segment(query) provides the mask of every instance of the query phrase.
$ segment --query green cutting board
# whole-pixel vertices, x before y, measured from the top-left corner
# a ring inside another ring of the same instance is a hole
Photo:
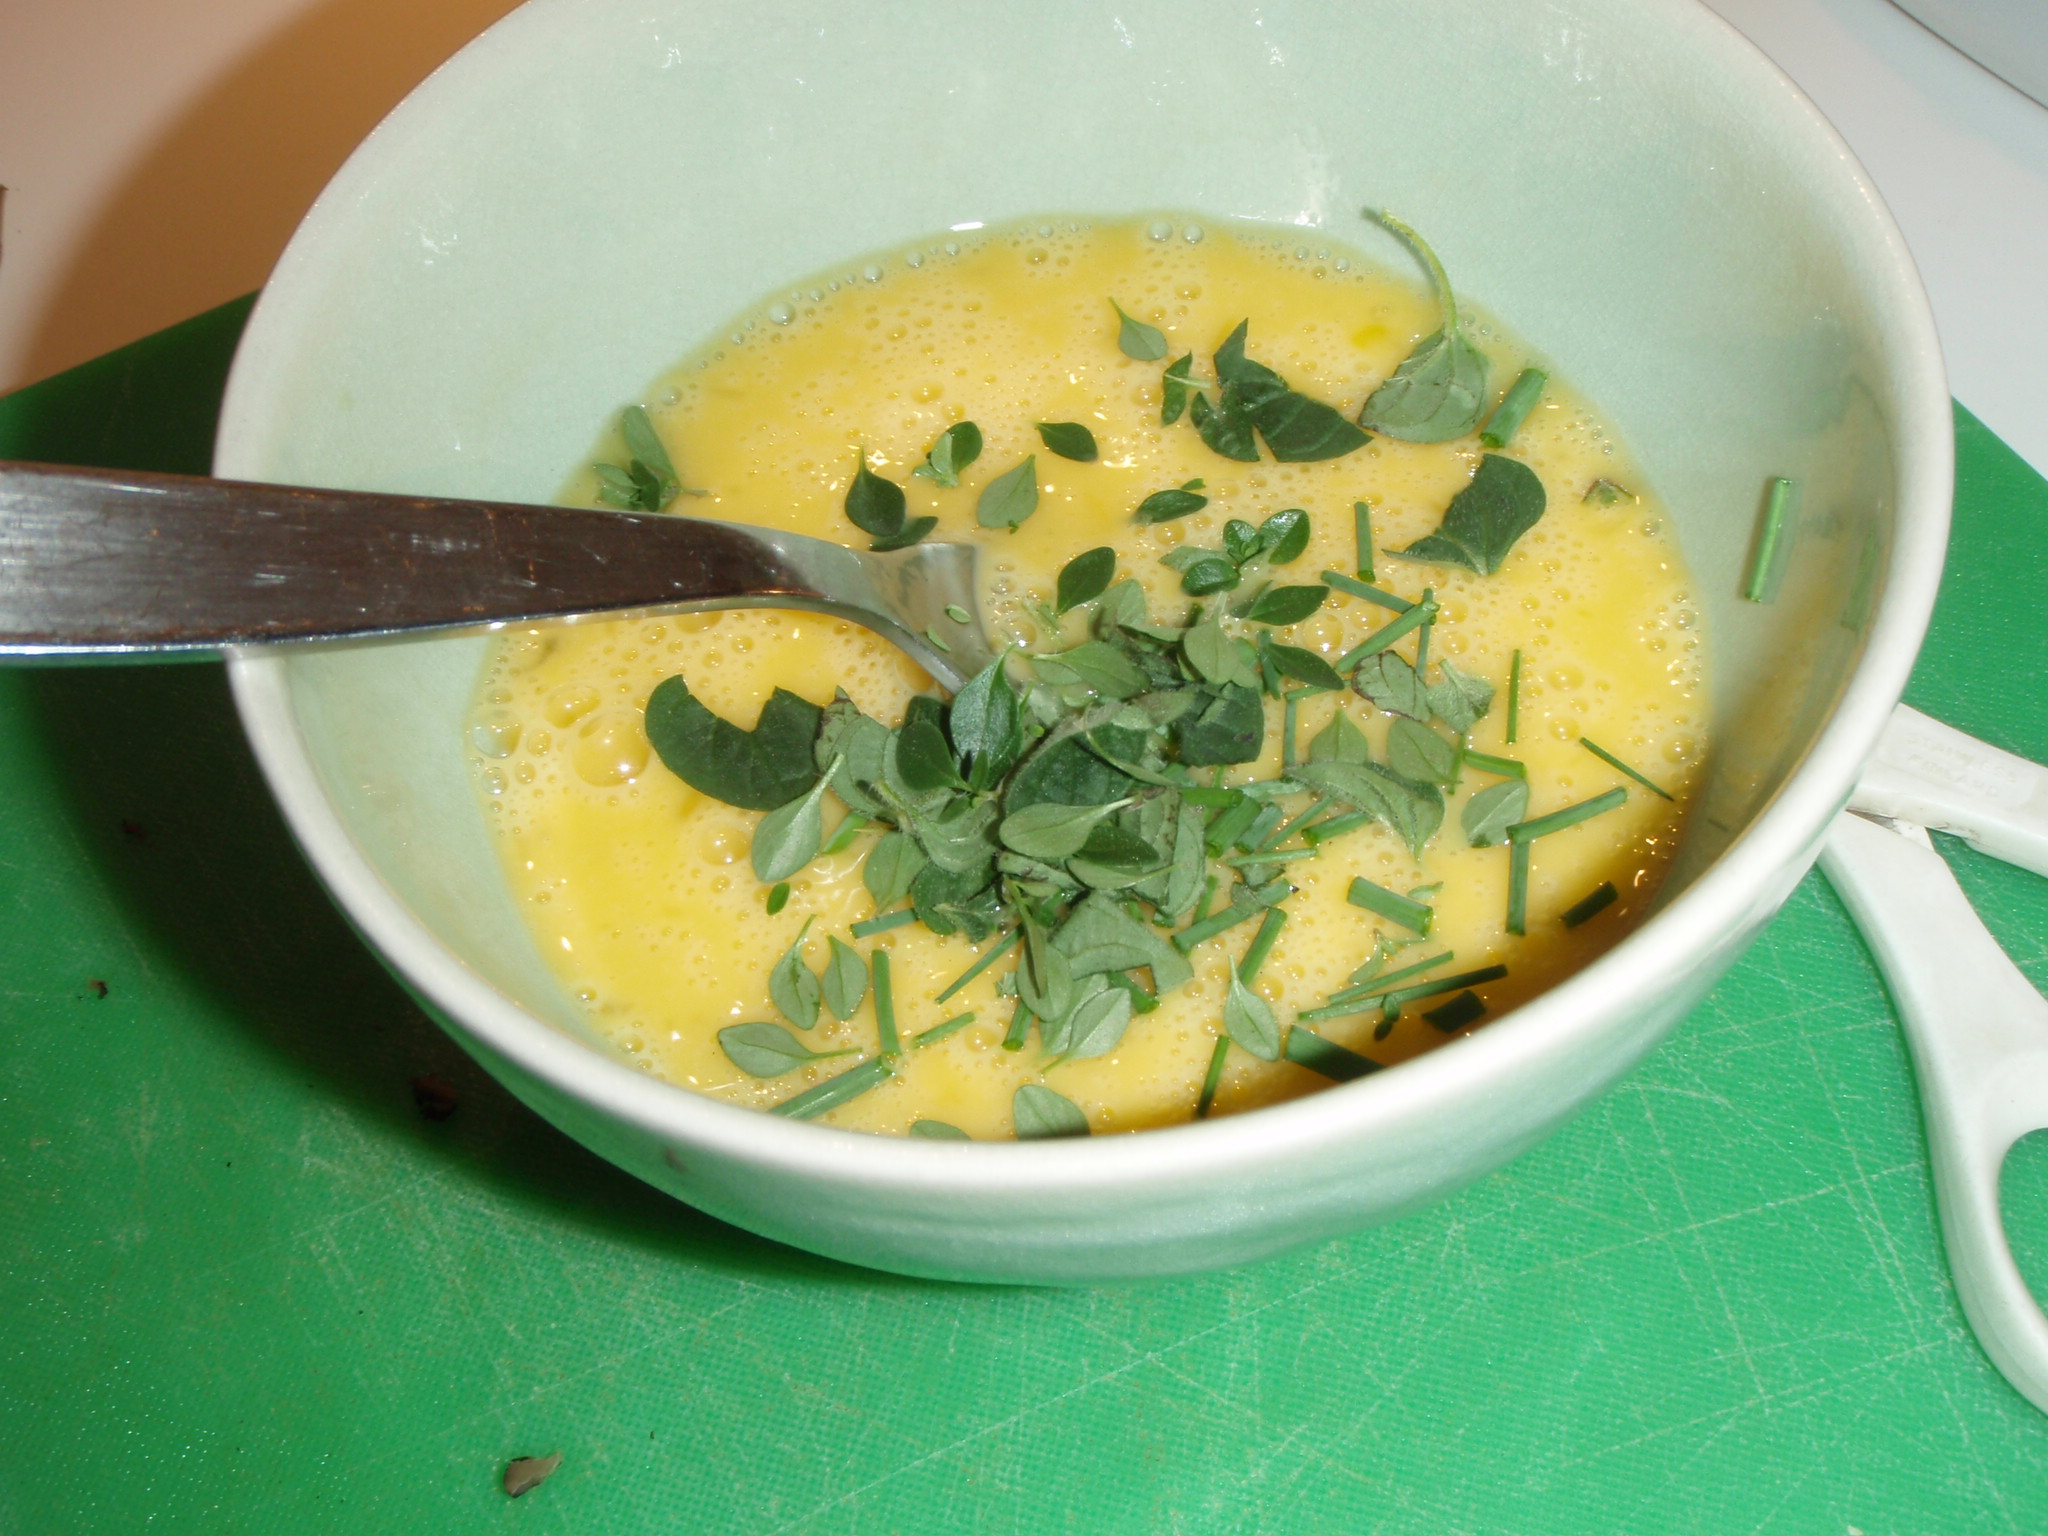
[[[217,665],[0,672],[0,1531],[779,1533],[1688,1533],[2039,1533],[2048,1530],[2048,1423],[1995,1374],[1960,1315],[1941,1254],[1910,1073],[1882,986],[1837,899],[1817,876],[1669,1044],[1564,1133],[1503,1172],[1409,1220],[1233,1272],[1145,1288],[1061,1291],[951,1287],[847,1269],[727,1228],[637,1184],[537,1122],[467,1063],[361,948],[300,861],[245,748]],[[1960,408],[1957,531],[1936,623],[1908,698],[1926,711],[2015,751],[2048,759],[2048,486]],[[243,302],[0,402],[0,456],[199,471]],[[2021,967],[2048,984],[2048,884],[1947,845],[1966,887]],[[2048,1295],[2048,1137],[2018,1149],[2006,1173],[2007,1220],[2038,1291]],[[561,1452],[559,1474],[515,1504],[497,1484],[508,1457]],[[432,1121],[415,1108],[417,1077],[453,1090],[455,1113]]]

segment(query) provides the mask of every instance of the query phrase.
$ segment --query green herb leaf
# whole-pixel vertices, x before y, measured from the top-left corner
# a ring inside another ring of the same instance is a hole
[[[765,903],[766,915],[775,916],[786,907],[791,893],[790,882],[784,881],[776,884],[771,888]]]
[[[1024,1084],[1017,1089],[1013,1098],[1013,1120],[1017,1140],[1048,1139],[1087,1136],[1090,1132],[1086,1115],[1076,1104],[1055,1091],[1038,1084]]]
[[[1146,497],[1136,509],[1135,520],[1139,523],[1148,525],[1172,520],[1199,510],[1208,504],[1208,497],[1196,493],[1203,487],[1203,481],[1198,478],[1186,482],[1180,487],[1156,492]]]
[[[1039,802],[1005,816],[998,833],[1003,844],[1024,856],[1049,862],[1062,861],[1081,851],[1095,828],[1124,802],[1088,807]]]
[[[1223,530],[1224,552],[1233,563],[1242,565],[1256,558],[1260,551],[1258,530],[1245,520],[1233,518],[1227,521]]]
[[[1094,462],[1099,456],[1098,446],[1091,430],[1081,423],[1063,422],[1059,423],[1036,423],[1036,429],[1045,448],[1062,458],[1078,462]]]
[[[1191,351],[1163,371],[1161,423],[1165,427],[1175,424],[1186,410],[1191,390],[1199,387],[1192,384],[1189,378],[1194,356]]]
[[[1582,496],[1582,503],[1602,507],[1610,506],[1619,501],[1626,500],[1633,503],[1640,499],[1637,495],[1615,481],[1603,477],[1596,479]]]
[[[1130,991],[1111,985],[1077,1002],[1066,1022],[1065,1052],[1070,1058],[1085,1059],[1107,1055],[1119,1045],[1134,1013],[1134,1003]]]
[[[1258,690],[1238,682],[1201,690],[1206,700],[1201,708],[1182,717],[1176,728],[1181,763],[1191,768],[1256,761],[1262,749],[1265,724],[1264,706]]]
[[[1168,349],[1166,339],[1161,330],[1129,315],[1112,299],[1112,306],[1120,320],[1118,343],[1121,351],[1127,356],[1141,362],[1156,361],[1166,356]]]
[[[821,991],[825,1006],[841,1021],[849,1020],[859,1008],[867,990],[868,974],[866,962],[859,953],[834,935],[829,938],[829,956],[823,973]]]
[[[1182,567],[1182,588],[1191,596],[1205,596],[1236,589],[1242,581],[1242,575],[1238,565],[1223,555],[1196,549]]]
[[[1383,651],[1360,662],[1352,674],[1352,686],[1358,694],[1386,712],[1418,720],[1427,720],[1431,712],[1426,692],[1414,668],[1403,658],[1390,651]]]
[[[1391,376],[1369,397],[1358,417],[1361,426],[1407,442],[1440,442],[1463,436],[1476,428],[1486,407],[1488,360],[1463,334],[1453,291],[1438,257],[1412,228],[1382,211],[1366,213],[1406,242],[1428,269],[1442,319],[1441,328],[1419,343]]]
[[[1051,735],[1026,757],[1003,791],[1005,809],[1015,812],[1026,806],[1047,801],[1070,805],[1101,805],[1127,797],[1135,787],[1135,780],[1107,763],[1086,745],[1078,734]]]
[[[812,752],[825,712],[797,695],[777,687],[763,708],[753,731],[745,731],[718,717],[695,698],[682,677],[670,677],[654,687],[645,709],[644,726],[650,743],[668,769],[710,798],[745,809],[768,810],[785,805],[811,788],[820,773]]]
[[[1530,794],[1526,781],[1507,779],[1480,790],[1467,801],[1461,813],[1461,822],[1469,843],[1474,847],[1493,846],[1505,841],[1507,828],[1520,822],[1526,817]]]
[[[959,472],[972,464],[982,451],[984,436],[973,421],[963,421],[954,424],[941,433],[928,451],[924,462],[912,470],[913,475],[932,480],[944,487],[953,488],[959,485]]]
[[[900,831],[892,831],[879,839],[863,861],[863,882],[879,911],[889,909],[908,894],[912,884],[927,864],[927,857],[910,836]]]
[[[980,942],[1002,925],[1004,914],[997,891],[985,873],[954,874],[934,863],[926,867],[912,884],[911,895],[917,919],[933,932],[942,936],[964,931],[972,942]]]
[[[1245,616],[1249,621],[1276,626],[1286,626],[1300,622],[1314,613],[1329,595],[1330,588],[1318,584],[1313,586],[1282,586],[1269,588],[1258,596]]]
[[[858,816],[880,817],[886,809],[870,792],[874,784],[883,778],[891,734],[885,725],[866,716],[843,692],[825,709],[813,750],[813,761],[821,774],[837,760],[840,765],[831,782],[835,794]]]
[[[778,1024],[757,1021],[719,1029],[717,1038],[724,1052],[740,1069],[757,1078],[775,1078],[814,1061],[855,1053],[850,1049],[820,1052],[812,1051]]]
[[[951,747],[937,724],[927,717],[907,718],[897,733],[894,758],[896,773],[914,795],[925,795],[942,790],[966,788]]]
[[[757,878],[767,884],[792,876],[817,857],[822,841],[823,831],[821,800],[828,787],[827,777],[819,779],[805,796],[767,813],[756,827],[751,844],[751,860]]]
[[[1181,951],[1158,930],[1129,916],[1109,893],[1094,892],[1077,905],[1055,936],[1055,946],[1067,957],[1072,974],[1079,977],[1143,968],[1150,969],[1156,991],[1162,995],[1193,979],[1193,970]]]
[[[1036,510],[1039,494],[1035,473],[1035,457],[1028,457],[1019,464],[990,482],[982,490],[977,502],[976,517],[982,527],[1015,529]]]
[[[1266,559],[1273,565],[1290,563],[1306,551],[1312,530],[1308,514],[1301,508],[1288,508],[1270,515],[1259,526],[1259,547]]]
[[[1260,458],[1251,417],[1233,391],[1225,389],[1220,404],[1212,402],[1206,394],[1194,394],[1191,403],[1191,420],[1203,442],[1221,456],[1240,462],[1258,462]]]
[[[865,452],[861,449],[857,454],[857,468],[844,499],[844,514],[860,529],[878,539],[889,540],[903,531],[906,518],[906,503],[903,490],[899,485],[875,474],[867,467]]]
[[[1456,746],[1429,726],[1405,716],[1392,721],[1388,739],[1388,766],[1403,778],[1448,788],[1454,781],[1456,773]]]
[[[947,1122],[922,1118],[913,1122],[908,1131],[909,1136],[925,1139],[941,1139],[955,1141],[968,1141],[973,1140],[965,1131]]]
[[[1004,656],[998,656],[956,693],[948,714],[947,727],[955,753],[968,764],[967,783],[978,791],[994,786],[1016,761],[1024,746],[1024,721],[1018,697],[1008,675]]]
[[[1428,687],[1426,693],[1429,709],[1452,730],[1462,735],[1470,730],[1490,709],[1495,689],[1483,679],[1461,672],[1449,660],[1437,663],[1441,681]]]
[[[1397,832],[1416,856],[1440,826],[1444,812],[1444,796],[1435,786],[1411,782],[1376,765],[1326,761],[1299,763],[1292,771],[1294,777],[1312,788],[1383,820]]]
[[[1282,675],[1323,690],[1340,691],[1345,687],[1344,680],[1323,656],[1311,651],[1270,641],[1263,649]]]
[[[920,542],[934,530],[938,521],[937,517],[928,515],[909,520],[897,534],[872,541],[869,547],[871,552],[890,552],[910,547]],[[943,641],[931,636],[928,630],[926,635],[943,649],[948,648]]]
[[[1055,612],[1063,614],[1101,596],[1113,581],[1117,560],[1115,549],[1102,545],[1077,555],[1063,566],[1057,578]]]
[[[1337,762],[1362,765],[1371,761],[1370,747],[1364,735],[1341,709],[1323,730],[1310,740],[1305,760],[1312,763]]]
[[[1369,434],[1346,418],[1335,408],[1291,389],[1251,410],[1251,419],[1277,462],[1319,462],[1341,457],[1370,442]]]
[[[1233,963],[1230,974],[1230,984],[1223,1010],[1223,1026],[1230,1039],[1259,1059],[1270,1061],[1277,1060],[1280,1054],[1280,1037],[1276,1019],[1268,1002],[1242,982],[1237,966]]]
[[[821,995],[819,980],[803,961],[803,943],[811,922],[807,919],[796,940],[770,971],[770,999],[789,1022],[802,1029],[809,1029],[816,1024]]]
[[[1120,650],[1104,641],[1088,641],[1062,652],[1032,655],[1029,659],[1034,669],[1043,680],[1059,687],[1084,687],[1105,699],[1118,700],[1134,697],[1148,688],[1146,675]]]
[[[1540,479],[1525,463],[1494,454],[1485,454],[1472,482],[1453,497],[1437,530],[1404,549],[1390,552],[1403,559],[1461,566],[1484,576],[1498,570],[1517,540],[1540,520],[1546,508],[1546,495]]]

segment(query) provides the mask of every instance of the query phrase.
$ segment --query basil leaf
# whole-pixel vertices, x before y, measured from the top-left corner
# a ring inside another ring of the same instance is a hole
[[[1191,401],[1191,420],[1204,443],[1221,456],[1240,462],[1258,462],[1260,457],[1254,435],[1252,420],[1233,390],[1227,387],[1220,393],[1220,403],[1212,403],[1206,394],[1196,394]]]
[[[1011,813],[1041,802],[1086,806],[1103,805],[1126,798],[1136,786],[1133,778],[1104,762],[1077,733],[1047,739],[1023,761],[1004,791],[1004,806]]]
[[[997,833],[1005,846],[1027,857],[1049,862],[1059,862],[1080,851],[1097,825],[1118,808],[1120,801],[1098,806],[1075,806],[1048,801],[1031,804],[1004,817]]]
[[[870,792],[873,785],[884,777],[886,754],[891,734],[886,727],[866,715],[842,692],[824,712],[814,747],[814,761],[821,774],[837,759],[841,765],[831,780],[834,793],[854,812],[871,818],[886,815],[886,809]]]
[[[936,816],[911,809],[908,829],[934,865],[952,875],[971,876],[980,881],[988,879],[997,849],[992,830],[998,814],[994,801],[974,799],[963,795],[950,797],[941,802]]]
[[[838,1020],[845,1021],[851,1019],[864,999],[868,984],[868,968],[863,956],[836,936],[829,938],[829,956],[823,973],[821,989],[824,1003]]]
[[[871,541],[869,548],[871,552],[889,552],[913,546],[924,539],[936,528],[938,518],[928,515],[909,520],[896,535]]]
[[[1388,742],[1388,767],[1406,779],[1447,787],[1454,782],[1456,769],[1456,747],[1431,727],[1412,718],[1396,718],[1390,728]]]
[[[1425,689],[1411,664],[1391,651],[1383,651],[1362,661],[1353,673],[1352,686],[1361,695],[1386,712],[1425,721],[1431,713]]]
[[[1129,916],[1111,895],[1095,891],[1078,904],[1054,937],[1054,944],[1067,958],[1075,978],[1145,968],[1150,970],[1156,991],[1163,995],[1193,979],[1193,967],[1161,931]]]
[[[1464,673],[1447,660],[1438,663],[1441,681],[1426,688],[1429,709],[1455,732],[1462,734],[1469,731],[1490,709],[1495,690],[1492,685],[1483,679]]]
[[[905,496],[900,486],[873,473],[867,466],[864,450],[857,450],[857,469],[844,497],[844,513],[858,528],[878,539],[890,539],[903,531],[906,518]]]
[[[932,480],[944,487],[955,488],[959,483],[959,472],[969,466],[982,452],[983,437],[977,425],[970,420],[953,424],[941,433],[928,451],[924,462],[912,470],[913,475]]]
[[[1148,525],[1172,520],[1199,510],[1208,504],[1208,497],[1196,493],[1203,487],[1204,482],[1198,478],[1185,482],[1181,487],[1154,492],[1142,500],[1134,515],[1138,523]]]
[[[1233,518],[1227,521],[1223,531],[1224,553],[1234,563],[1241,565],[1257,557],[1260,551],[1259,531],[1245,520]]]
[[[1049,1139],[1086,1136],[1091,1134],[1085,1113],[1070,1100],[1050,1089],[1037,1084],[1024,1084],[1017,1089],[1013,1098],[1013,1118],[1016,1140]]]
[[[1087,688],[1104,699],[1119,700],[1131,698],[1148,689],[1148,678],[1122,651],[1104,641],[1088,641],[1065,651],[1029,657],[1034,669],[1046,682],[1063,687],[1078,686]]]
[[[820,773],[812,752],[825,711],[778,686],[762,709],[754,731],[745,731],[716,715],[694,697],[680,676],[664,679],[649,695],[643,722],[650,743],[666,767],[704,795],[741,808],[768,811],[786,804],[810,788]]]
[[[1002,909],[996,888],[982,874],[953,874],[932,863],[923,869],[913,883],[910,895],[919,921],[936,934],[943,936],[964,931],[973,942],[980,942],[1001,925]]]
[[[863,861],[863,882],[879,911],[892,907],[909,893],[912,883],[927,864],[927,857],[911,837],[900,831],[892,831],[880,838]]]
[[[760,1078],[775,1078],[817,1060],[852,1054],[852,1050],[813,1052],[779,1025],[759,1021],[719,1029],[717,1038],[725,1054],[743,1071]]]
[[[1237,682],[1220,687],[1205,690],[1210,696],[1200,711],[1181,718],[1176,729],[1181,763],[1191,767],[1253,762],[1261,753],[1265,723],[1264,704],[1257,690]]]
[[[1329,595],[1329,587],[1319,584],[1311,586],[1285,586],[1269,588],[1256,599],[1245,616],[1251,621],[1276,626],[1286,626],[1300,622],[1314,613]]]
[[[1162,331],[1129,315],[1112,299],[1112,306],[1121,321],[1118,342],[1121,351],[1127,356],[1142,362],[1156,361],[1166,356],[1168,348]]]
[[[1489,786],[1473,795],[1466,803],[1461,813],[1461,823],[1472,847],[1493,847],[1505,840],[1507,828],[1526,818],[1530,795],[1526,781],[1510,779]]]
[[[1264,650],[1281,674],[1317,688],[1340,692],[1345,686],[1344,680],[1324,657],[1312,651],[1269,641]]]
[[[1312,531],[1308,514],[1301,508],[1290,508],[1275,513],[1263,520],[1258,529],[1258,549],[1274,565],[1289,563],[1305,552]]]
[[[1079,1002],[1072,1010],[1066,1022],[1067,1034],[1066,1054],[1075,1059],[1086,1059],[1108,1055],[1121,1042],[1133,1014],[1133,999],[1129,992],[1112,985]]]
[[[1441,328],[1422,340],[1367,400],[1358,417],[1359,425],[1393,438],[1414,442],[1441,442],[1466,435],[1477,427],[1489,401],[1486,383],[1489,359],[1464,336],[1449,279],[1436,255],[1412,228],[1382,212],[1367,213],[1407,243],[1428,269],[1441,316]]]
[[[968,783],[981,791],[995,785],[1016,761],[1024,746],[1024,723],[1017,694],[1008,677],[1004,656],[999,656],[959,690],[948,713],[948,729],[955,752],[969,764]]]
[[[1280,1053],[1280,1040],[1277,1022],[1270,1006],[1264,998],[1243,984],[1237,967],[1233,962],[1230,973],[1230,984],[1223,1010],[1223,1027],[1232,1041],[1263,1061],[1277,1060]]]
[[[895,747],[895,770],[902,783],[916,795],[925,795],[942,790],[965,788],[951,746],[937,724],[925,716],[907,720],[897,733]]]
[[[1039,495],[1035,472],[1035,457],[1027,457],[1021,463],[988,483],[979,494],[976,512],[977,520],[982,527],[1015,529],[1036,510]]]
[[[1248,430],[1254,426],[1279,462],[1310,462],[1336,458],[1365,445],[1369,437],[1332,407],[1292,390],[1277,372],[1244,356],[1248,322],[1241,322],[1215,354],[1214,362],[1222,389],[1222,403],[1205,431],[1200,402],[1196,405],[1196,426],[1210,446],[1228,457],[1252,463],[1259,457]],[[1239,419],[1247,424],[1240,434]]]
[[[1114,576],[1117,560],[1115,549],[1102,545],[1077,555],[1063,566],[1057,577],[1055,611],[1061,615],[1101,596],[1108,588]]]
[[[1166,368],[1163,373],[1161,423],[1165,427],[1175,424],[1186,410],[1191,390],[1199,387],[1191,384],[1189,377],[1194,355],[1190,352]]]
[[[908,1134],[913,1137],[925,1139],[941,1139],[955,1141],[968,1141],[972,1139],[965,1131],[947,1122],[929,1119],[918,1119],[909,1127]]]
[[[1370,442],[1369,434],[1342,415],[1335,407],[1292,390],[1251,410],[1251,419],[1277,462],[1323,462],[1352,452]]]
[[[828,787],[829,774],[817,780],[809,792],[800,798],[767,813],[756,827],[751,844],[750,855],[755,874],[765,885],[793,876],[817,857],[824,836],[820,802]],[[836,773],[840,765],[835,763],[830,772]]]
[[[1338,762],[1363,765],[1371,760],[1369,742],[1348,716],[1340,710],[1323,730],[1309,741],[1305,761],[1312,763]]]
[[[1045,448],[1060,457],[1077,462],[1094,462],[1099,456],[1098,446],[1092,432],[1083,424],[1071,422],[1056,423],[1036,423],[1036,429]]]
[[[770,971],[770,996],[777,1009],[793,1024],[802,1029],[812,1028],[817,1021],[821,992],[819,980],[810,970],[803,959],[803,943],[811,922],[807,919],[796,940]]]
[[[1497,570],[1519,538],[1540,520],[1546,508],[1546,495],[1540,479],[1525,463],[1499,455],[1485,454],[1472,481],[1452,499],[1437,530],[1404,549],[1389,553],[1409,560],[1462,566],[1484,576]]]

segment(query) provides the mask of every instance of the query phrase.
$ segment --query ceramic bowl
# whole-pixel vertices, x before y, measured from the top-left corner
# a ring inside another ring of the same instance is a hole
[[[486,642],[461,639],[231,658],[232,683],[263,770],[312,862],[362,934],[459,1041],[533,1109],[620,1166],[718,1217],[805,1248],[883,1269],[984,1281],[1087,1282],[1226,1266],[1393,1216],[1484,1174],[1538,1141],[1642,1057],[1726,969],[1802,876],[1908,675],[1941,568],[1952,467],[1949,404],[1926,303],[1898,234],[1861,170],[1816,110],[1746,42],[1691,0],[1215,0],[739,4],[737,0],[534,0],[427,80],[359,149],[306,218],[257,306],[232,373],[217,454],[220,474],[325,485],[547,501],[620,404],[776,283],[970,221],[1174,208],[1293,224],[1372,249],[1359,207],[1389,205],[1426,229],[1465,290],[1551,359],[1619,429],[1672,510],[1705,607],[1716,748],[1680,862],[1651,920],[1586,971],[1470,1037],[1369,1079],[1255,1113],[1177,1129],[1059,1144],[958,1144],[859,1136],[746,1111],[650,1080],[586,1030],[514,911],[465,762],[460,727]],[[1762,487],[1772,474],[1798,478],[1804,509],[1785,590],[1768,606],[1738,598]]]

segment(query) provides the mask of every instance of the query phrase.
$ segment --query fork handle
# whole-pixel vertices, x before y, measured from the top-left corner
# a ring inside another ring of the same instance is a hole
[[[1930,846],[1845,812],[1832,827],[1819,861],[1868,942],[1896,1005],[1918,1080],[1941,1225],[1959,1301],[1986,1352],[2014,1387],[2048,1413],[2048,1319],[2030,1293],[2005,1237],[1998,1197],[2000,1169],[2011,1146],[2023,1135],[2048,1126],[2048,1004],[2008,958],[1980,921],[1941,855]]]

